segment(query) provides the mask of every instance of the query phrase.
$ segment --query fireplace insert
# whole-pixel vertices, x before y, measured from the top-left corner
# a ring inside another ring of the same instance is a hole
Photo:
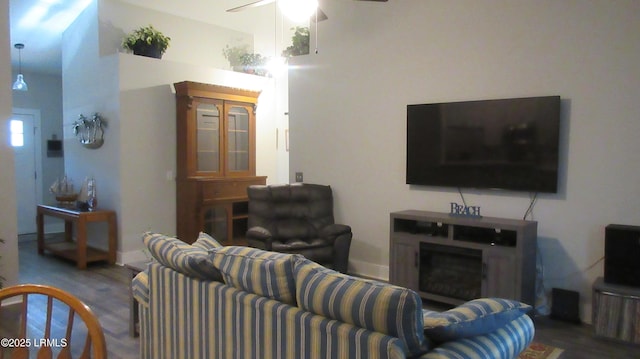
[[[419,287],[421,292],[464,300],[470,300],[481,297],[481,291],[484,267],[482,261],[482,250],[445,245],[426,243],[422,242],[420,246]]]

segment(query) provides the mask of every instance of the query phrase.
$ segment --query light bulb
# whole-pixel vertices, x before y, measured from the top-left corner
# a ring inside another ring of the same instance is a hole
[[[284,15],[292,21],[297,22],[301,22],[309,19],[316,10],[318,6],[318,0],[278,0],[278,4],[280,9]]]
[[[273,57],[268,61],[267,65],[267,69],[269,73],[273,76],[277,76],[284,72],[287,68],[286,60],[285,58],[280,56],[275,56],[277,57]]]

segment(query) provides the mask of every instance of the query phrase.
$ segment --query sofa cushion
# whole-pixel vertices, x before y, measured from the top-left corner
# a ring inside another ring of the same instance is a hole
[[[528,312],[532,307],[526,304],[512,300],[497,298],[481,298],[470,301],[450,310],[443,312],[438,312],[427,310],[423,310],[423,317],[425,333],[429,338],[438,341],[447,341],[465,338],[491,333],[517,318]]]
[[[410,356],[421,354],[429,348],[423,332],[422,311],[422,302],[418,294],[411,290],[375,281],[352,277],[324,267],[296,254],[294,270],[296,283],[296,297],[299,307],[310,312],[332,319],[352,324],[356,326],[392,336],[400,339],[404,346],[406,353]]]
[[[161,264],[183,274],[200,279],[209,280],[222,281],[222,277],[220,273],[214,266],[209,259],[209,255],[208,250],[221,247],[217,241],[205,233],[200,233],[199,238],[191,245],[184,242],[176,238],[157,233],[145,232],[142,237],[143,242],[153,257]]]
[[[295,287],[293,273],[292,255],[261,250],[255,248],[235,246],[227,246],[210,251],[212,262],[221,272],[226,284],[233,286],[242,290],[295,306]]]

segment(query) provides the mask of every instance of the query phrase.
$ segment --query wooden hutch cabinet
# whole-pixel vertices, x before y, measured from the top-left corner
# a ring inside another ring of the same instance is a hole
[[[188,243],[194,242],[201,231],[208,233],[222,243],[229,245],[244,244],[244,236],[246,231],[248,208],[247,187],[256,184],[266,184],[266,176],[256,176],[256,167],[255,110],[259,92],[186,81],[175,84],[177,107],[177,181],[176,185],[177,207],[177,237]]]

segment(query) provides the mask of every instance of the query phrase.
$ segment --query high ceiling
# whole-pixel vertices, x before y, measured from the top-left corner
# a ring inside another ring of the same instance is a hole
[[[18,67],[18,51],[12,45],[16,43],[22,43],[26,46],[22,51],[22,68],[32,71],[50,73],[61,73],[61,46],[62,33],[73,21],[93,0],[10,0],[10,34],[12,66]],[[248,33],[254,33],[252,17],[258,16],[269,10],[255,11],[246,11],[239,13],[227,13],[226,9],[246,4],[248,0],[134,0],[120,0],[123,2],[204,22],[218,25]],[[273,9],[274,5],[267,5]]]

